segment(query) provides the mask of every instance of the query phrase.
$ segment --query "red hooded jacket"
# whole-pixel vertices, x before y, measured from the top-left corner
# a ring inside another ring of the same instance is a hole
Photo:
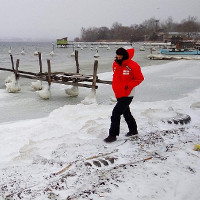
[[[134,49],[128,49],[127,51],[129,55],[129,57],[128,59],[123,61],[121,66],[116,62],[114,61],[113,65],[113,69],[114,75],[113,73],[112,87],[115,94],[116,98],[127,97],[129,96],[134,87],[135,87],[141,83],[144,79],[144,78],[139,65],[131,59],[133,58],[134,53]]]

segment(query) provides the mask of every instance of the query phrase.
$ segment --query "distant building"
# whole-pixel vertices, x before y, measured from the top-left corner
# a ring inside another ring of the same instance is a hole
[[[65,38],[59,39],[57,39],[57,47],[64,47],[68,45],[68,39],[66,36]]]
[[[196,39],[200,38],[200,32],[189,32],[191,33],[185,32],[169,32],[165,33],[163,40],[169,42],[170,41],[174,44],[177,42],[175,41],[185,40],[192,39],[196,40]]]

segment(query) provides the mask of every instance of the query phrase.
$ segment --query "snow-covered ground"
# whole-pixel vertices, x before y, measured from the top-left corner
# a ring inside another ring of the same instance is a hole
[[[200,69],[199,61],[177,61],[162,65],[142,68],[146,80],[137,88],[135,101],[131,104],[131,110],[138,124],[139,134],[138,138],[126,138],[127,126],[123,118],[121,122],[121,133],[116,142],[110,144],[104,143],[103,139],[108,135],[111,113],[115,103],[108,99],[113,94],[107,85],[99,85],[97,96],[101,93],[101,102],[87,105],[80,102],[76,105],[66,105],[51,112],[48,117],[0,123],[0,193],[1,199],[64,199],[125,200],[131,199],[142,200],[154,199],[159,200],[188,200],[199,199],[200,175],[200,152],[194,150],[196,144],[200,144]],[[1,89],[1,101],[8,99],[10,94]],[[111,79],[112,73],[99,74],[100,79]],[[102,98],[107,98],[103,102]],[[190,115],[191,120],[188,124]]]

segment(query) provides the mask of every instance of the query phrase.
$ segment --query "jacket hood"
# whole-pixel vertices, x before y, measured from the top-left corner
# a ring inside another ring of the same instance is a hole
[[[124,59],[121,65],[127,65],[132,58],[133,58],[134,54],[134,49],[132,48],[133,49],[128,49],[126,50],[129,56],[129,58],[125,60]]]
[[[133,49],[128,49],[126,50],[127,56],[128,58],[124,60],[123,59],[121,60],[116,60],[115,58],[115,62],[120,66],[123,65],[127,65],[128,62],[133,58],[134,54],[134,49],[132,48]],[[125,49],[124,50],[125,52]]]
[[[129,53],[129,58],[126,60],[131,60],[133,58],[134,54],[134,49],[133,48],[131,49],[127,49],[128,55]]]

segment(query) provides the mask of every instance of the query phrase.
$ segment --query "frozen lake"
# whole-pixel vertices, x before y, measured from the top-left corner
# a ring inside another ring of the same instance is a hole
[[[148,51],[142,52],[139,51],[139,44],[135,44],[135,52],[134,60],[140,64],[146,80],[136,89],[135,101],[146,102],[165,100],[176,99],[180,98],[189,92],[197,88],[200,84],[200,71],[197,63],[200,61],[163,61],[149,60],[147,59]],[[79,88],[79,97],[70,97],[65,94],[65,89],[71,86],[52,84],[51,89],[51,99],[47,100],[41,99],[31,87],[31,83],[35,80],[21,79],[19,81],[22,90],[18,93],[7,93],[5,89],[5,79],[12,73],[0,71],[0,91],[1,95],[0,100],[0,110],[1,108],[0,123],[4,122],[43,117],[47,116],[52,111],[57,108],[67,105],[75,105],[81,102],[86,96],[90,94],[90,89],[83,88]],[[51,59],[52,65],[52,70],[58,71],[60,70],[69,72],[75,70],[75,61],[70,55],[72,48],[62,49],[56,47],[55,52],[56,56],[52,57],[48,55],[51,50],[51,44],[40,44],[15,43],[11,45],[14,58],[20,58],[20,70],[28,70],[36,72],[39,70],[38,60],[37,56],[33,56],[35,49],[43,51],[43,61],[44,71],[46,67],[45,61],[47,58]],[[112,73],[111,71],[113,59],[115,55],[116,47],[113,45],[109,51],[104,48],[99,48],[99,55],[100,53],[98,73],[101,79],[112,80]],[[81,71],[81,73],[87,73],[91,74],[93,70],[93,56],[95,50],[91,51],[89,47],[82,50],[79,49],[79,60]],[[110,97],[114,95],[111,86],[99,84],[96,97],[98,104],[110,104]],[[11,66],[8,52],[10,43],[3,44],[1,43],[2,52],[1,57],[0,67],[9,67]],[[26,55],[24,56],[20,55],[20,50],[25,46]],[[165,65],[166,62],[170,62]]]
[[[0,186],[0,199],[8,199],[9,195],[16,199],[75,199],[89,199],[99,200],[100,196],[105,200],[126,200],[131,198],[141,200],[147,199],[163,200],[174,199],[178,200],[187,199],[198,199],[199,195],[198,189],[200,185],[199,178],[200,174],[199,159],[199,151],[195,151],[194,147],[200,143],[199,131],[200,127],[199,119],[200,113],[199,62],[182,60],[161,65],[156,65],[142,68],[146,80],[137,88],[135,101],[130,106],[132,113],[137,121],[139,134],[137,138],[128,138],[124,135],[128,130],[127,125],[122,117],[120,128],[120,134],[116,142],[109,144],[102,141],[108,134],[111,113],[115,103],[110,101],[110,96],[114,96],[110,86],[100,84],[97,93],[98,104],[85,105],[80,102],[89,94],[90,90],[80,88],[80,95],[76,98],[70,98],[65,95],[63,86],[52,84],[52,98],[46,101],[39,98],[30,88],[30,83],[22,81],[20,93],[12,94],[6,92],[4,87],[0,91],[1,120],[0,127]],[[191,116],[191,122],[187,124],[169,124],[166,120],[176,118],[179,113],[183,116]],[[103,79],[109,79],[113,76],[111,72],[105,72],[98,75]],[[113,159],[112,164],[107,158]],[[100,163],[101,167],[93,164]]]

